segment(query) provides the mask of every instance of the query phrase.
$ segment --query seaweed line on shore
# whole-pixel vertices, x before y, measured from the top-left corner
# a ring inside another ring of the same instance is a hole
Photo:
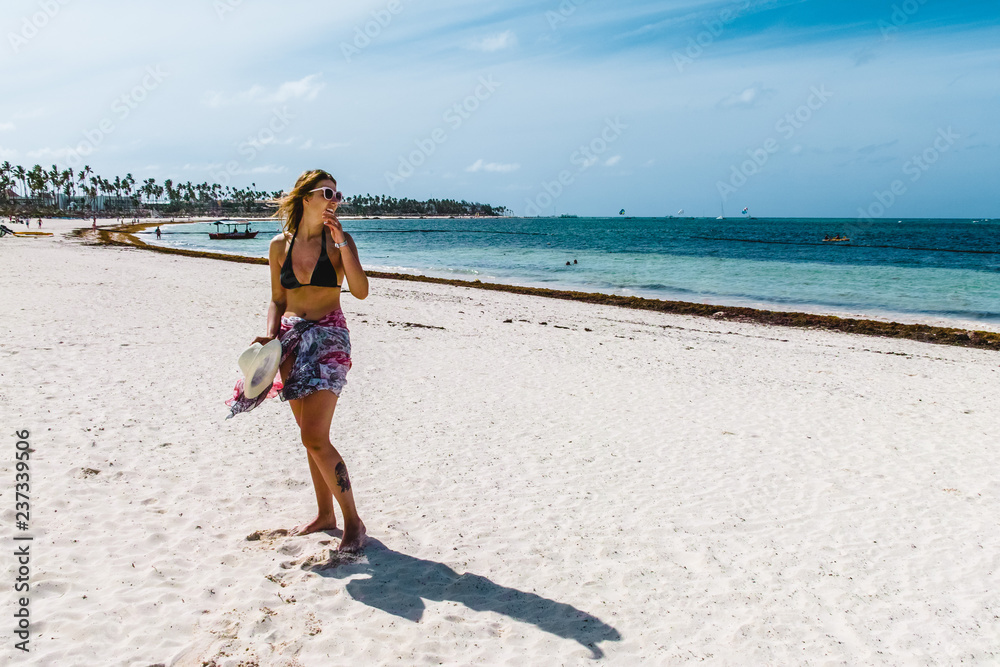
[[[626,296],[489,283],[397,273],[365,271],[370,278],[415,281],[506,292],[674,314],[704,317],[709,319],[800,328],[818,329],[885,338],[906,339],[930,343],[1000,351],[1000,333],[917,324],[907,324],[864,319],[842,318],[837,316],[714,305]],[[268,259],[150,245],[137,238],[135,233],[164,222],[123,224],[113,228],[97,229],[98,245],[124,246],[165,253],[219,260],[267,265]],[[73,237],[84,238],[92,233],[91,228],[79,228],[70,233]]]

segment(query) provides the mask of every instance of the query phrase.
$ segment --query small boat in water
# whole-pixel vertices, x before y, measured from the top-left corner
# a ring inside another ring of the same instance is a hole
[[[843,237],[838,234],[836,237],[825,236],[822,240],[824,242],[847,242],[851,239],[845,236]]]
[[[217,232],[209,232],[209,237],[214,240],[233,239],[254,239],[259,232],[250,230],[250,222],[226,222],[218,221],[214,223],[217,228]],[[224,224],[228,229],[224,232],[218,231]],[[238,231],[239,226],[245,226],[244,231]]]

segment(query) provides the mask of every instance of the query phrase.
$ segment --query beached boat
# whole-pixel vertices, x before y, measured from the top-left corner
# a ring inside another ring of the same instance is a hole
[[[218,231],[209,233],[210,239],[216,240],[231,239],[254,239],[259,232],[250,230],[250,222],[237,222],[229,223],[218,221],[214,223],[218,230],[224,224],[228,229],[224,232]],[[244,231],[238,231],[238,226],[245,226]]]

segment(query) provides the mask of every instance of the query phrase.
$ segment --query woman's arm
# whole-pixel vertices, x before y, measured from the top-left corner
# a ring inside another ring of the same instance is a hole
[[[368,295],[368,280],[360,263],[357,248],[351,236],[344,231],[340,222],[335,213],[325,209],[323,216],[323,224],[330,229],[333,240],[338,244],[346,241],[348,245],[339,247],[343,264],[346,281],[349,285],[351,294],[359,299],[365,299]]]
[[[351,294],[359,299],[365,299],[368,295],[369,287],[367,277],[360,263],[357,248],[351,235],[345,232],[345,238],[348,245],[340,249],[343,262],[346,279],[349,285]]]
[[[285,314],[287,303],[287,293],[280,281],[280,275],[286,239],[283,233],[271,240],[269,248],[269,261],[271,292],[271,299],[269,303],[266,324],[266,336],[256,338],[254,342],[266,343],[278,336],[280,332],[281,318]]]

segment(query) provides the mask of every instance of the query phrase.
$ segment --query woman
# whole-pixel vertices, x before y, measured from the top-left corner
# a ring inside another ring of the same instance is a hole
[[[357,512],[346,465],[329,438],[332,417],[351,364],[349,334],[340,304],[341,284],[346,277],[352,296],[363,300],[368,294],[368,284],[353,238],[344,231],[335,213],[342,196],[333,177],[323,170],[311,170],[300,176],[291,192],[281,198],[277,216],[285,218],[285,231],[271,239],[269,253],[271,296],[267,318],[267,335],[254,339],[262,345],[278,337],[282,345],[280,398],[289,401],[307,453],[319,511],[315,519],[292,530],[293,536],[337,528],[332,498],[336,499],[344,516],[344,533],[339,549],[347,552],[361,549],[367,531]],[[252,401],[242,396],[242,379],[237,383],[231,415],[254,408],[267,398],[280,394],[273,387]]]

